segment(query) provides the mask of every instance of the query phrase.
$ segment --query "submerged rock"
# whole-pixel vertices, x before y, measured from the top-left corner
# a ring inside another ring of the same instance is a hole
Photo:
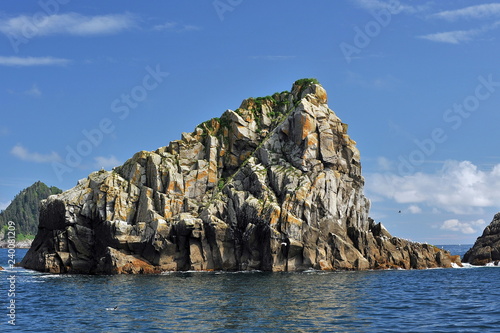
[[[290,92],[277,93],[272,96],[244,100],[236,111],[227,110],[223,115],[200,124],[193,133],[183,133],[182,138],[152,152],[142,151],[137,153],[123,165],[111,171],[94,172],[71,189],[44,201],[41,208],[39,230],[31,248],[21,263],[26,268],[57,273],[111,274],[116,273],[155,273],[174,270],[254,270],[278,271],[354,269],[451,267],[452,262],[458,260],[447,252],[430,245],[414,243],[391,236],[385,228],[368,217],[370,203],[363,195],[364,180],[361,174],[360,156],[354,142],[347,133],[347,127],[327,105],[327,94],[321,85],[309,80],[298,80]]]
[[[469,263],[473,265],[485,265],[493,262],[497,265],[500,261],[500,213],[497,213],[490,224],[484,229],[483,233],[476,241],[472,248],[467,251],[463,258],[463,262]]]

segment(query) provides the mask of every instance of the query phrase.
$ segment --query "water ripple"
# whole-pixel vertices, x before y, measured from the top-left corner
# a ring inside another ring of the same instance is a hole
[[[43,332],[59,331],[76,332],[92,331],[101,332],[154,332],[162,330],[185,332],[383,332],[495,332],[500,326],[499,291],[496,283],[500,269],[493,267],[476,269],[442,269],[438,270],[345,272],[267,273],[263,272],[245,273],[174,273],[156,276],[87,276],[42,274],[21,269],[17,269],[16,300],[17,330]],[[0,295],[7,295],[6,283],[0,283]],[[0,276],[5,282],[7,273],[3,272]],[[105,310],[116,307],[114,311]],[[1,330],[6,326],[4,321]]]

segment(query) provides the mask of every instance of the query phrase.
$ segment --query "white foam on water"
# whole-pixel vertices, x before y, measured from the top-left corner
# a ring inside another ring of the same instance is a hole
[[[489,263],[488,263],[484,266],[487,267],[500,267],[500,263],[499,261],[496,265],[495,262],[491,262]]]
[[[175,275],[184,274],[203,273],[207,273],[210,271],[201,271],[193,270],[189,270],[187,271],[164,271],[159,274],[162,275],[170,275],[177,274]]]
[[[68,275],[60,274],[46,274],[38,276],[38,278],[44,278],[42,279],[49,278],[61,278],[68,277]]]
[[[489,267],[500,267],[500,266],[496,265],[492,262],[493,263],[489,263],[483,266],[473,265],[469,263],[462,263],[462,266],[457,265],[459,264],[452,263],[452,267],[454,268],[463,269],[480,268]]]
[[[192,274],[194,273],[199,274],[214,274],[218,275],[223,274],[247,274],[260,273],[264,272],[260,270],[255,270],[235,271],[223,271],[215,270],[217,271],[201,270],[189,270],[187,271],[165,271],[160,273],[160,275],[165,275]]]
[[[258,270],[246,270],[244,271],[238,271],[228,272],[226,273],[233,274],[248,274],[261,273],[264,271]]]

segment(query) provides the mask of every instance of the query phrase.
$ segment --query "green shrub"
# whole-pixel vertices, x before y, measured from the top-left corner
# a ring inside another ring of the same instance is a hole
[[[299,85],[301,86],[307,84],[320,84],[318,80],[314,78],[302,78],[304,79],[300,79],[294,82],[294,85]]]

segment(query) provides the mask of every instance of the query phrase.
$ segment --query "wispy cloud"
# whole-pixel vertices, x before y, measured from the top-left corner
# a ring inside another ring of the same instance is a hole
[[[378,157],[376,163],[377,161],[377,169],[381,171],[390,171],[394,169],[394,163],[388,159],[384,157]]]
[[[66,65],[70,63],[69,59],[49,57],[29,57],[7,56],[9,57],[4,56],[0,56],[0,66],[20,66],[18,67],[27,66],[62,66]]]
[[[469,30],[461,30],[445,32],[436,33],[419,36],[417,38],[425,39],[430,41],[437,42],[453,44],[458,44],[471,41],[475,37],[479,35],[483,32],[481,29],[473,29]]]
[[[446,161],[439,172],[433,173],[418,173],[404,177],[393,173],[381,173],[369,174],[365,175],[367,191],[375,194],[379,197],[393,200],[399,203],[418,204],[425,204],[431,208],[456,214],[467,214],[481,212],[482,208],[496,206],[500,200],[500,163],[488,171],[483,171],[469,161]]]
[[[443,19],[449,21],[456,21],[460,19],[471,20],[484,20],[488,18],[493,18],[500,17],[500,4],[496,3],[486,4],[476,5],[454,10],[442,11],[428,16],[431,18]],[[416,37],[435,42],[454,44],[459,44],[472,41],[489,31],[496,29],[500,26],[500,21],[492,22],[490,20],[490,24],[468,29],[433,33]]]
[[[45,16],[34,22],[33,17],[24,15],[8,18],[0,19],[0,32],[9,35],[23,36],[29,38],[36,36],[44,36],[60,34],[84,36],[110,34],[114,34],[136,26],[136,20],[134,16],[130,14],[115,14],[91,16],[86,16],[76,13],[69,13],[65,14],[60,14]],[[29,31],[29,36],[24,35]]]
[[[366,10],[373,11],[385,9],[389,11],[394,14],[400,13],[413,14],[421,12],[426,10],[429,8],[429,4],[420,5],[416,6],[405,4],[401,1],[386,0],[351,0],[361,8]]]
[[[39,97],[43,94],[42,93],[36,84],[34,84],[31,89],[28,89],[22,93],[28,96],[35,97]]]
[[[12,148],[11,153],[13,155],[24,161],[40,163],[48,163],[60,161],[61,157],[55,152],[51,152],[50,154],[42,154],[28,151],[27,149],[20,144],[18,144]]]
[[[450,219],[445,221],[441,224],[440,229],[460,232],[464,234],[473,234],[483,229],[486,223],[483,219],[479,219],[474,221],[462,222],[457,219]]]
[[[162,24],[156,25],[155,25],[152,30],[161,31],[167,31],[180,32],[197,31],[203,29],[200,27],[195,25],[191,25],[181,24],[177,22],[172,21],[168,21]]]
[[[29,89],[21,92],[16,92],[16,91],[12,89],[9,89],[6,91],[10,94],[15,95],[23,95],[37,98],[42,96],[42,92],[41,91],[36,84],[32,84],[34,85]]]
[[[109,169],[118,166],[123,163],[121,163],[114,155],[112,155],[108,157],[100,156],[94,158],[96,167],[98,168]]]
[[[492,30],[497,29],[500,25],[500,21],[487,25],[478,28],[466,30],[460,30],[445,32],[435,33],[426,35],[418,36],[418,38],[426,39],[431,41],[438,42],[454,44],[458,44],[471,41],[485,33]]]
[[[450,21],[454,21],[460,19],[482,19],[490,17],[496,17],[500,16],[500,3],[491,3],[489,4],[484,4],[471,6],[459,9],[453,10],[442,11],[431,15],[431,17],[445,19]]]

